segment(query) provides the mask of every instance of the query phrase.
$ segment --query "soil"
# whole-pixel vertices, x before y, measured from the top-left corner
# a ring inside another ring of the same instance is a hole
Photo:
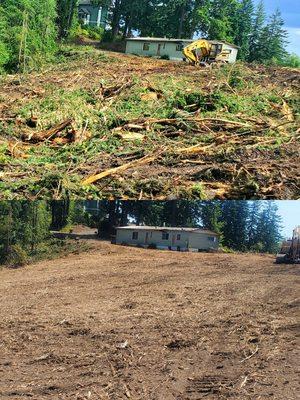
[[[91,239],[91,249],[88,253],[40,263],[16,270],[0,269],[0,399],[129,399],[172,400],[221,399],[263,399],[294,400],[300,390],[297,372],[299,336],[299,266],[274,264],[274,257],[270,255],[186,253],[176,253],[116,246]]]

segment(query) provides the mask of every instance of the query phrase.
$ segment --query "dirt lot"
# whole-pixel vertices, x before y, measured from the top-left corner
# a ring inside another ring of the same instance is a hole
[[[138,199],[211,198],[230,199],[256,198],[297,199],[300,195],[299,144],[300,132],[299,106],[300,70],[237,64],[231,67],[200,69],[182,63],[150,59],[82,47],[64,49],[59,60],[44,71],[21,76],[15,75],[0,78],[0,198],[61,198],[68,194],[76,198],[109,198]]]
[[[264,255],[185,254],[118,247],[102,242],[95,244],[89,253],[37,264],[18,270],[0,270],[1,309],[0,313],[0,399],[128,399],[159,400],[234,399],[296,399],[300,389],[296,368],[299,327],[296,316],[299,309],[299,267],[273,265],[273,257]]]

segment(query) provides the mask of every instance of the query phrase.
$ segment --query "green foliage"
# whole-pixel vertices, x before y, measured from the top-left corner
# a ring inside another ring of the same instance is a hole
[[[257,8],[254,25],[250,39],[250,52],[247,60],[251,62],[255,61],[258,62],[272,64],[280,64],[287,56],[286,46],[287,42],[287,32],[284,28],[284,22],[278,9],[271,15],[267,24],[266,23],[266,19],[263,2],[260,2]]]
[[[287,54],[283,59],[281,63],[281,65],[288,67],[295,68],[300,68],[300,57],[296,54]]]
[[[68,37],[75,23],[77,15],[76,14],[77,0],[57,0],[57,16],[58,30],[59,38],[63,39]]]
[[[21,267],[27,264],[29,259],[27,254],[25,250],[18,244],[14,244],[16,245],[13,245],[9,248],[5,258],[5,264],[9,267],[15,268],[20,267]]]
[[[78,24],[72,30],[70,34],[70,39],[74,39],[78,37],[83,37],[99,41],[99,42],[103,41],[105,32],[104,28],[100,27],[88,26],[83,26],[79,24]]]
[[[17,70],[26,71],[41,65],[44,62],[50,59],[56,49],[56,31],[55,22],[56,14],[55,10],[56,4],[55,0],[5,0],[5,6],[0,4],[0,36],[0,67],[10,70]]]

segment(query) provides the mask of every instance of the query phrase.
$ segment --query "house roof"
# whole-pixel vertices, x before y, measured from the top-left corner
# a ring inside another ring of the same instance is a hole
[[[163,38],[143,37],[136,37],[132,38],[127,38],[127,41],[134,41],[153,42],[165,42],[184,43],[191,43],[198,39],[181,39]],[[222,43],[237,49],[240,47],[228,42],[219,40],[207,40],[211,43],[214,44],[218,44]]]
[[[87,15],[90,15],[90,11],[85,8],[81,7],[79,8],[79,12],[82,12]]]
[[[91,5],[91,0],[79,0],[79,6],[86,5]]]
[[[146,41],[153,42],[171,42],[180,43],[182,42],[191,43],[194,41],[191,39],[181,39],[163,38],[144,37],[136,37],[132,38],[127,38],[128,41],[139,41],[148,42]]]
[[[203,233],[211,235],[219,236],[219,234],[211,230],[204,229],[200,228],[182,227],[166,227],[146,226],[142,226],[130,225],[128,226],[118,227],[115,229],[126,230],[141,230],[162,231],[179,231],[197,233]]]
[[[237,49],[241,48],[240,47],[234,44],[230,43],[226,41],[216,40],[210,40],[208,41],[212,44],[218,44],[222,43]]]

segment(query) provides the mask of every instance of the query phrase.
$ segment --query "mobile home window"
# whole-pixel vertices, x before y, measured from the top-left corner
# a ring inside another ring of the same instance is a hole
[[[176,49],[176,51],[180,51],[179,52],[183,50],[184,47],[183,44],[177,44]]]
[[[133,232],[132,234],[132,238],[133,240],[137,240],[138,238],[138,232]]]
[[[211,237],[207,237],[208,241],[215,242],[216,242],[216,237],[213,237],[209,236]]]
[[[181,234],[177,234],[177,240],[181,240]]]
[[[163,232],[162,235],[162,239],[164,240],[168,240],[169,238],[169,233]]]
[[[149,51],[150,47],[151,46],[147,43],[144,43],[143,47],[143,51]]]

